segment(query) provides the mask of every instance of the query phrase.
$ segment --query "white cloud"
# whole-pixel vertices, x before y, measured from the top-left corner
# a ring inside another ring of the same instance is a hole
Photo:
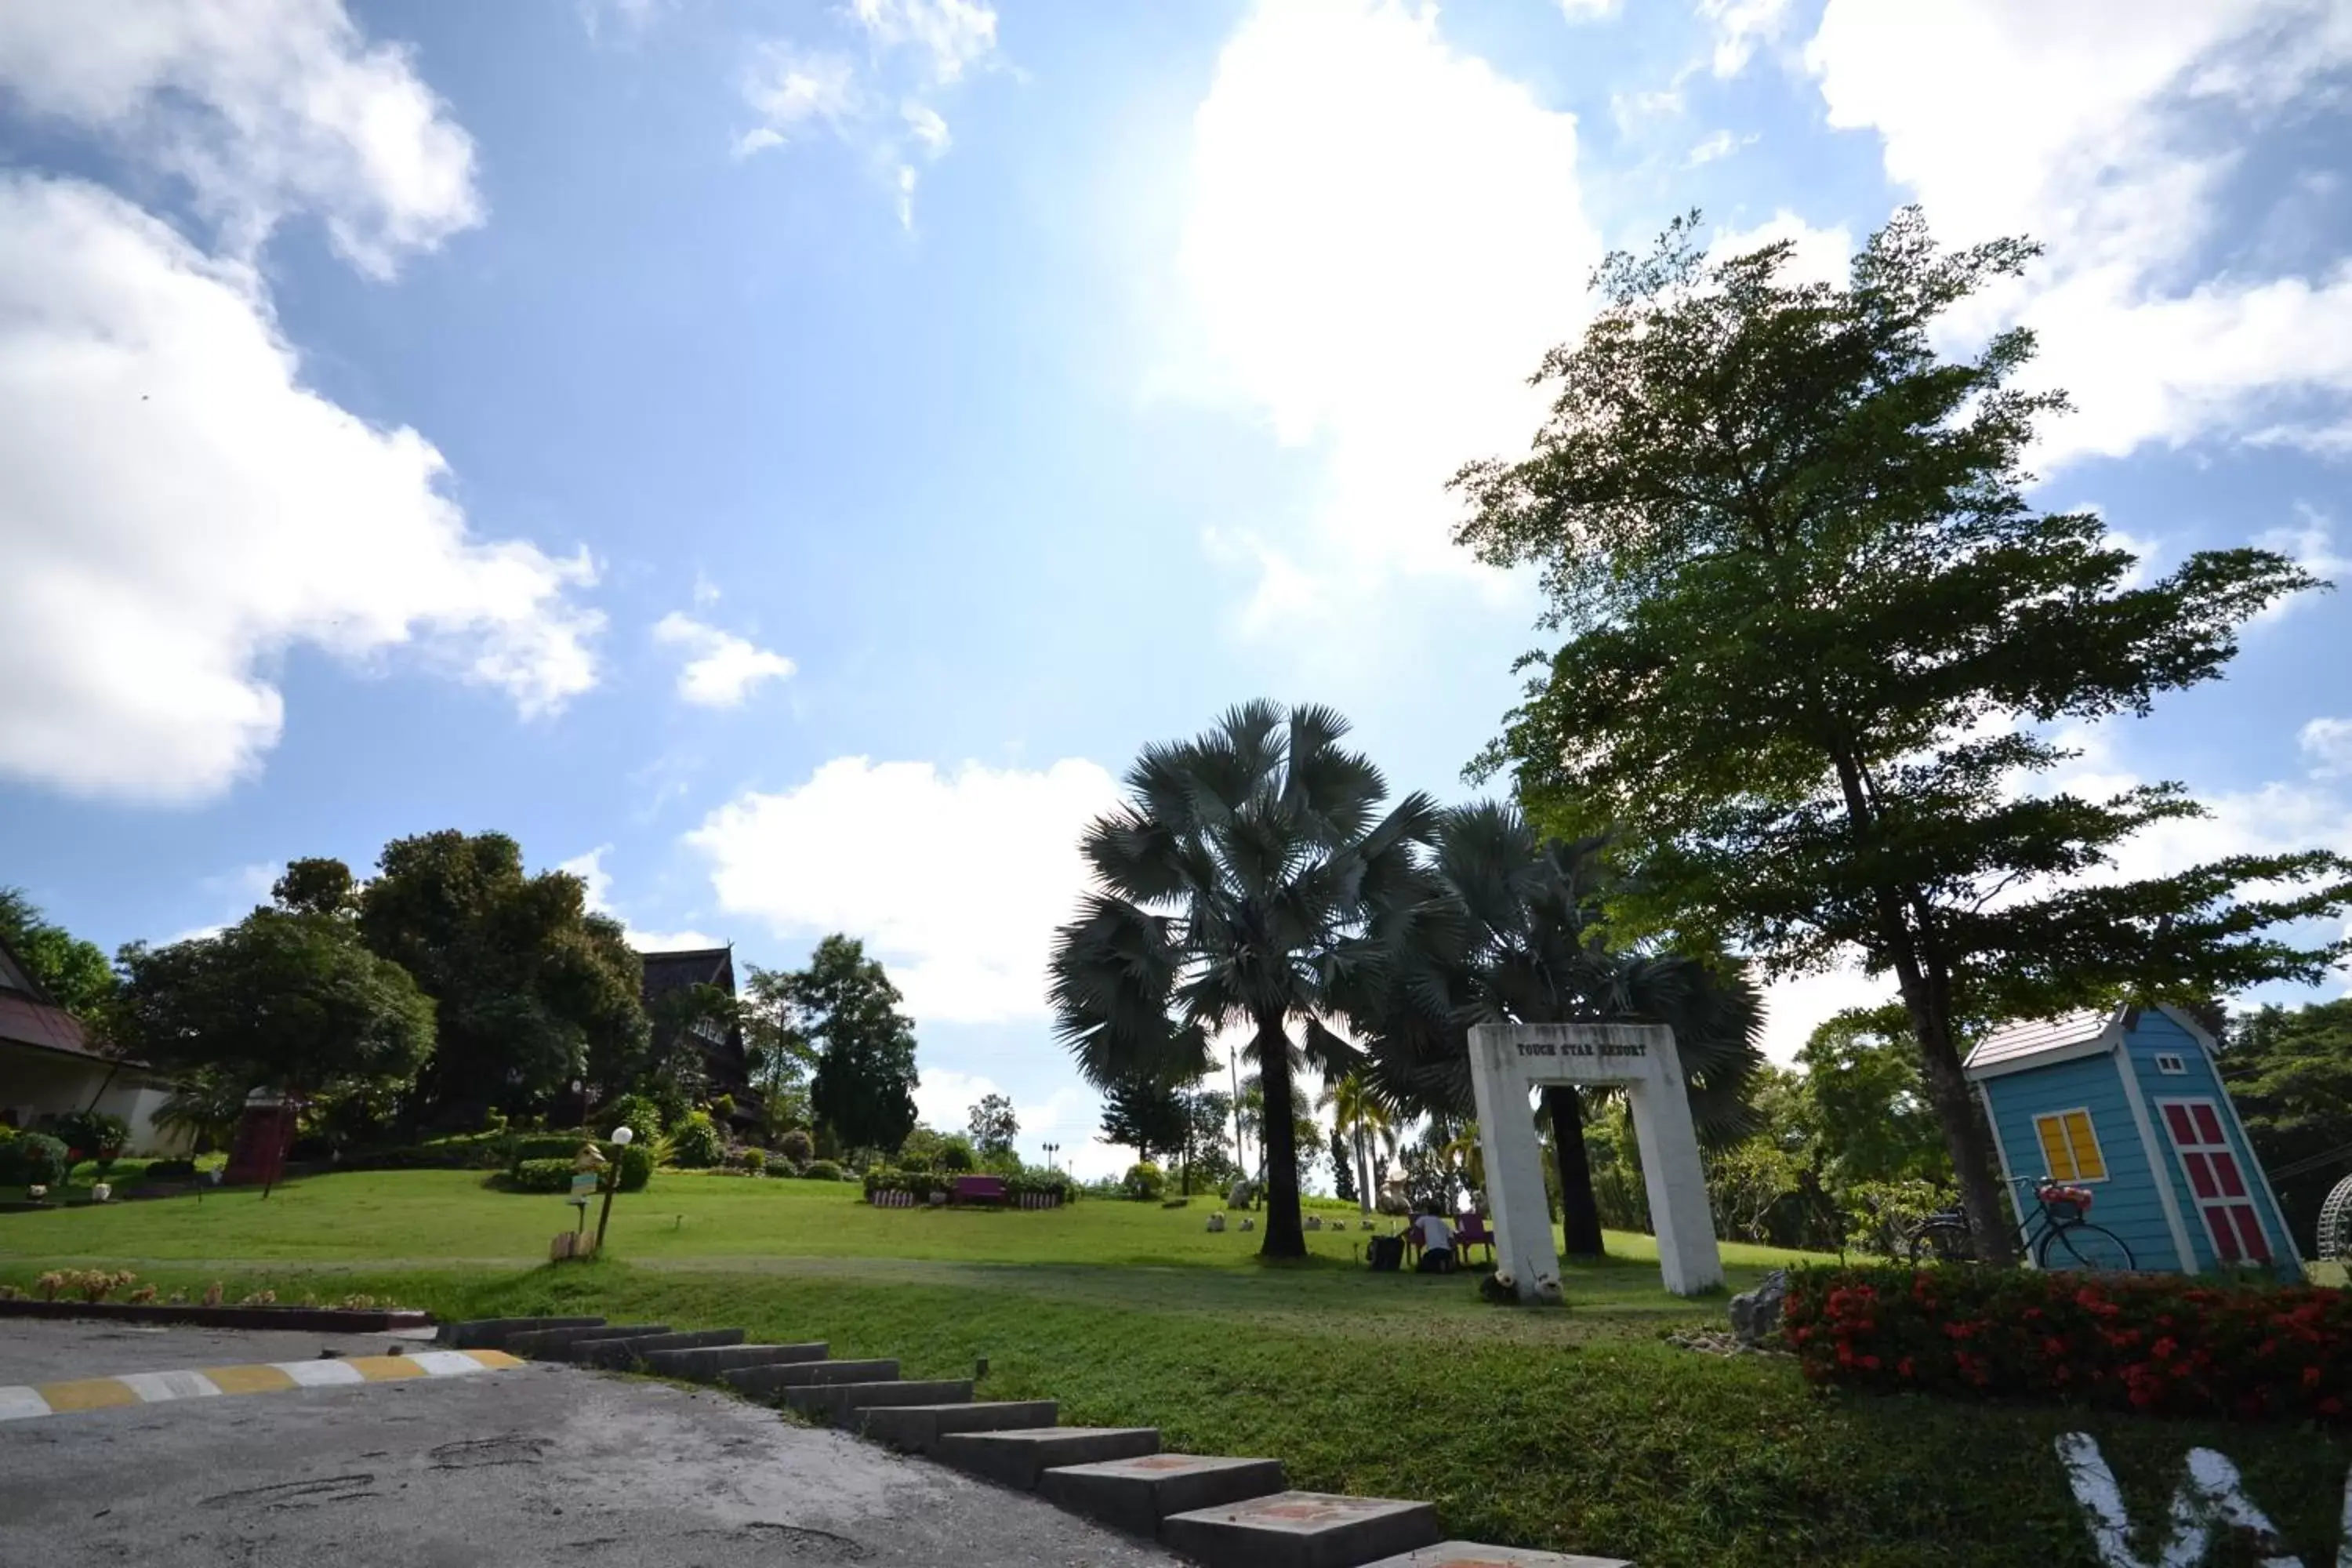
[[[1759,48],[1776,40],[1789,22],[1790,0],[1698,0],[1698,13],[1709,24],[1714,37],[1710,65],[1716,77],[1727,79],[1742,72]]]
[[[720,939],[693,929],[668,932],[644,930],[632,924],[611,900],[613,879],[603,864],[604,857],[612,852],[613,846],[606,844],[557,864],[553,869],[580,878],[585,885],[584,902],[589,911],[604,914],[622,922],[627,943],[637,952],[646,952],[718,948],[727,944]]]
[[[577,0],[579,14],[592,41],[629,43],[639,39],[673,8],[676,0]]]
[[[1696,168],[1728,156],[1745,146],[1752,144],[1759,139],[1758,133],[1739,136],[1727,130],[1719,130],[1692,148],[1685,161],[1685,167]]]
[[[2313,86],[2352,61],[2352,10],[2336,0],[2221,0],[2154,7],[2111,0],[2052,6],[2027,0],[1831,0],[1806,55],[1835,127],[1877,130],[1889,178],[1916,191],[1942,236],[1960,243],[2021,232],[2047,242],[2051,254],[2032,282],[1988,303],[1976,327],[2018,319],[2038,330],[2042,353],[2027,384],[2070,388],[2081,412],[2053,425],[2034,460],[2045,469],[2083,455],[2121,456],[2149,441],[2178,444],[2219,432],[2330,448],[2352,439],[2352,268],[2309,278],[2215,274],[2200,258],[2221,228],[2228,180],[2260,132],[2293,112],[2340,113]]]
[[[1791,242],[1794,249],[1781,274],[1790,283],[1824,283],[1842,288],[1848,282],[1851,260],[1856,247],[1847,227],[1816,228],[1786,209],[1780,209],[1770,219],[1747,229],[1718,233],[1709,240],[1710,255],[1726,258],[1784,240]]]
[[[2352,719],[2323,717],[2311,720],[2298,732],[2298,743],[2310,763],[2314,776],[2323,778],[2352,777]]]
[[[1054,928],[1070,918],[1088,876],[1076,847],[1084,827],[1120,798],[1112,776],[1094,763],[1067,758],[1043,771],[993,770],[974,764],[946,773],[926,762],[872,763],[861,756],[826,762],[803,784],[780,793],[747,793],[712,813],[686,840],[709,857],[720,908],[762,920],[781,936],[802,938],[839,931],[862,939],[886,962],[917,1019],[958,1023],[1045,1017],[1045,970]]]
[[[677,676],[677,689],[682,699],[699,707],[740,707],[756,687],[766,680],[789,679],[795,671],[793,660],[678,612],[666,615],[653,628],[654,638],[662,645],[685,649],[688,657]]]
[[[741,96],[761,122],[733,143],[738,158],[787,144],[804,129],[819,129],[857,152],[889,185],[902,225],[911,228],[918,174],[912,158],[938,159],[951,146],[952,134],[935,100],[973,69],[996,58],[997,13],[984,0],[856,0],[837,16],[848,24],[865,58],[837,47],[809,47],[791,39],[772,39],[754,45],[742,77]]]
[[[285,713],[272,671],[287,648],[303,643],[353,659],[413,643],[467,679],[504,690],[525,714],[550,713],[594,683],[592,639],[602,620],[568,596],[596,575],[588,557],[553,558],[528,542],[480,541],[446,492],[442,456],[415,430],[373,427],[306,387],[255,271],[203,255],[166,226],[95,186],[21,176],[0,177],[0,773],[78,793],[166,801],[204,800],[253,771],[278,737]]]
[[[2257,536],[2253,543],[2259,548],[2285,555],[2312,575],[2340,586],[2352,575],[2352,560],[2334,542],[2332,519],[2306,503],[2297,503],[2298,524],[2267,531]],[[2275,618],[2315,600],[2315,595],[2305,594],[2273,603],[2257,617],[2259,621]]]
[[[1622,10],[1622,0],[1558,0],[1564,18],[1571,24],[1581,24],[1612,17]]]
[[[1792,1061],[1818,1026],[1832,1016],[1852,1008],[1877,1005],[1895,999],[1896,993],[1891,976],[1870,977],[1853,965],[1772,983],[1765,987],[1766,1017],[1762,1047],[1768,1058],[1785,1066]]]
[[[389,278],[404,254],[428,250],[484,217],[471,140],[417,75],[410,50],[365,38],[338,0],[111,0],[102,19],[74,4],[0,5],[0,84],[33,114],[102,136],[136,160],[186,180],[231,253],[250,258],[280,217],[298,210],[319,214],[337,251],[370,277]]]
[[[1454,572],[1507,591],[1449,541],[1459,506],[1443,486],[1464,460],[1520,446],[1540,423],[1543,400],[1524,384],[1549,348],[1579,329],[1589,310],[1580,283],[1602,250],[1579,196],[1576,121],[1441,37],[1435,12],[1384,0],[1262,0],[1223,47],[1211,89],[1198,110],[1175,278],[1188,307],[1162,384],[1262,416],[1284,445],[1316,447],[1325,458],[1323,489],[1302,530],[1276,534],[1261,521],[1223,531],[1210,548],[1263,564],[1261,595],[1244,617],[1259,624],[1349,604],[1392,572]]]
[[[918,56],[929,80],[941,86],[958,81],[969,68],[984,61],[995,51],[998,17],[992,7],[980,0],[852,0],[852,14],[878,49],[909,49]]]
[[[739,152],[785,144],[789,133],[814,122],[838,132],[860,110],[856,63],[847,56],[832,52],[804,50],[787,41],[778,40],[758,44],[745,70],[741,92],[747,104],[761,117],[762,125],[738,142]]]

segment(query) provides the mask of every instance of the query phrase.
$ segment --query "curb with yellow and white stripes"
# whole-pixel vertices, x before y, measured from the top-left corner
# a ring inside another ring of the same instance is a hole
[[[228,1395],[467,1375],[521,1366],[520,1359],[496,1350],[422,1352],[407,1354],[328,1359],[216,1367],[201,1370],[137,1373],[29,1385],[0,1386],[0,1422],[101,1409]]]

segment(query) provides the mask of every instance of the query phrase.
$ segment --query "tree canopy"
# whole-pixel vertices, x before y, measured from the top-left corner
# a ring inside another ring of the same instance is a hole
[[[1007,1095],[992,1092],[970,1108],[968,1121],[968,1134],[976,1151],[983,1157],[1009,1155],[1013,1152],[1019,1128],[1018,1118],[1013,1102]]]
[[[2266,1006],[2232,1021],[2220,1061],[2221,1073],[2297,1240],[2307,1249],[2315,1246],[2319,1208],[2333,1184],[2352,1173],[2352,998],[2295,1007]]]
[[[913,1022],[897,1009],[902,998],[878,961],[866,958],[860,942],[836,932],[820,941],[807,966],[789,975],[785,988],[795,1016],[794,1029],[816,1052],[816,1065],[810,1087],[811,1111],[843,1148],[898,1149],[919,1121],[912,1093],[919,1084]]]
[[[446,831],[391,841],[380,856],[378,873],[357,894],[357,926],[369,949],[405,968],[438,1006],[438,1044],[418,1083],[416,1109],[429,1121],[473,1126],[491,1108],[519,1111],[551,1100],[581,1076],[610,1094],[633,1085],[643,1073],[650,1032],[642,1005],[643,966],[616,921],[586,909],[584,883],[568,872],[525,873],[520,845],[505,834]],[[333,880],[329,862],[307,861],[305,878],[289,890],[301,896]]]
[[[237,1101],[251,1089],[271,1088],[299,1100],[372,1087],[404,1086],[434,1049],[435,1005],[403,968],[367,951],[348,923],[329,917],[264,908],[219,933],[156,948],[135,945],[123,952],[124,981],[113,1013],[114,1035],[125,1049],[153,1067],[215,1085],[216,1097]]]
[[[29,978],[59,1005],[84,1021],[95,1023],[101,1018],[116,987],[116,976],[102,950],[91,942],[73,937],[66,929],[49,921],[20,889],[0,886],[0,940],[23,965]]]
[[[2200,813],[2178,784],[2159,783],[2090,799],[2046,779],[2074,754],[2049,729],[2147,712],[2157,696],[2218,678],[2248,616],[2316,583],[2285,557],[2252,548],[2202,552],[2147,580],[2095,513],[2036,511],[2021,458],[2040,423],[2064,411],[2064,396],[2012,386],[2034,343],[2022,329],[1997,333],[1973,355],[1946,359],[1933,345],[1954,309],[2029,265],[2037,247],[2013,238],[1945,252],[1911,209],[1868,239],[1843,286],[1788,281],[1789,242],[1715,261],[1697,242],[1696,216],[1675,224],[1650,256],[1612,255],[1599,272],[1601,307],[1581,339],[1548,354],[1537,377],[1555,394],[1550,416],[1523,459],[1471,463],[1455,479],[1471,510],[1457,537],[1490,563],[1538,563],[1564,643],[1546,658],[1481,769],[1510,769],[1529,813],[1556,834],[1615,830],[1643,877],[1612,903],[1613,918],[1753,953],[1776,975],[1821,969],[1852,957],[1895,980],[1920,1050],[1924,1079],[1978,1230],[1999,1258],[2008,1252],[1988,1144],[1958,1068],[1969,1033],[1983,1022],[2137,994],[2168,999],[2227,994],[2263,979],[2318,979],[2341,944],[2294,942],[2280,927],[2345,907],[2347,865],[2328,853],[2231,856],[2167,877],[2121,878],[2115,851],[2141,827]]]

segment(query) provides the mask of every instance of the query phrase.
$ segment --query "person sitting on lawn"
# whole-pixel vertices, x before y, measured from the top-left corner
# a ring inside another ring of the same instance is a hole
[[[1423,1250],[1415,1271],[1426,1273],[1453,1272],[1454,1259],[1452,1228],[1448,1221],[1440,1214],[1431,1213],[1415,1216],[1412,1223],[1420,1235]]]

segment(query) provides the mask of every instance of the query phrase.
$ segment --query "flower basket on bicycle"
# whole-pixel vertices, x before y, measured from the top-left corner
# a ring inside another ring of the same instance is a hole
[[[2038,1189],[2037,1195],[2043,1210],[2053,1221],[2063,1224],[2078,1223],[2085,1219],[2093,1203],[2094,1194],[2088,1189],[2079,1185],[2051,1184]]]

